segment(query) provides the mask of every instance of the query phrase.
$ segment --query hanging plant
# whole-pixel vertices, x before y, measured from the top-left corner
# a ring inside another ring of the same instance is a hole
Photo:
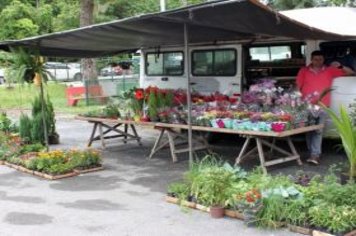
[[[15,72],[15,78],[16,82],[21,83],[34,83],[39,86],[43,82],[47,82],[49,73],[45,68],[44,63],[42,59],[38,53],[30,51],[20,47],[21,48],[11,48],[12,56],[13,54],[11,70]]]

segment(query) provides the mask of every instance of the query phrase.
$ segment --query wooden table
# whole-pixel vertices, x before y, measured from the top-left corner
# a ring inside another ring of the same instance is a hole
[[[246,139],[235,161],[236,165],[241,163],[246,158],[257,152],[263,172],[267,173],[266,167],[295,160],[300,166],[302,163],[300,157],[291,139],[291,136],[317,130],[322,129],[324,125],[313,125],[281,132],[248,131],[198,126],[192,126],[193,134],[193,151],[205,149],[209,150],[209,146],[206,140],[200,134],[204,132],[210,132],[232,134],[240,135],[246,138]],[[179,132],[176,130],[188,130],[190,126],[183,124],[173,124],[154,122],[139,122],[123,120],[102,118],[93,118],[78,116],[75,119],[87,121],[94,124],[92,132],[88,144],[89,147],[95,141],[100,140],[104,149],[105,145],[104,140],[107,139],[121,137],[124,143],[131,140],[136,140],[141,146],[141,140],[135,128],[136,125],[153,127],[161,132],[157,137],[149,155],[150,160],[157,152],[166,147],[170,148],[170,152],[173,162],[176,162],[178,159],[176,154],[190,151],[188,147],[181,148],[180,145],[187,144],[187,135]],[[264,147],[268,147],[270,152],[276,151],[284,156],[268,160],[266,159]],[[277,145],[276,140],[281,140],[286,141],[288,145],[287,149]],[[114,132],[117,134],[108,136],[109,132]],[[165,133],[168,139],[163,140]],[[95,135],[98,128],[99,134]],[[125,130],[119,130],[121,126]],[[105,132],[102,128],[106,128]],[[132,133],[129,132],[131,128]],[[254,140],[256,142],[250,142]]]
[[[87,146],[90,147],[94,141],[101,141],[102,148],[105,148],[105,139],[122,138],[123,143],[127,143],[129,141],[137,141],[139,145],[142,145],[141,138],[138,134],[136,130],[135,125],[144,125],[153,126],[154,124],[150,122],[137,122],[133,121],[104,118],[88,117],[80,116],[76,116],[75,119],[80,120],[86,121],[93,124],[93,127]],[[97,134],[98,130],[100,132]]]
[[[161,131],[155,142],[153,147],[150,152],[149,159],[151,159],[157,152],[166,147],[169,147],[171,156],[173,162],[178,162],[177,154],[187,152],[189,152],[188,139],[187,135],[180,132],[178,130],[188,130],[188,125],[179,124],[157,123],[155,125],[156,130],[157,129]],[[193,138],[192,151],[194,152],[199,150],[203,150],[205,149],[210,152],[209,146],[206,140],[202,135],[200,131],[192,133]],[[167,140],[163,141],[163,138],[166,133],[167,137]],[[198,130],[193,130],[196,131]]]
[[[238,156],[235,161],[235,165],[240,164],[242,160],[250,156],[257,151],[261,166],[264,172],[267,173],[266,167],[290,161],[296,160],[299,165],[303,165],[298,153],[291,139],[291,136],[321,129],[325,126],[321,125],[313,125],[281,132],[249,131],[218,128],[197,126],[192,126],[192,131],[209,132],[235,134],[245,137],[246,139]],[[176,124],[156,123],[154,126],[162,128],[161,135],[157,138],[151,153],[150,158],[158,150],[157,146],[164,131],[168,131],[168,138],[171,132],[170,130],[176,128],[188,130],[189,126],[181,124]],[[268,146],[271,153],[275,151],[285,156],[276,158],[272,160],[266,160],[263,146]],[[190,149],[177,150],[174,148],[175,144],[173,139],[169,138],[168,142],[171,148],[171,154],[173,161],[177,161],[176,153],[187,151]],[[276,144],[276,140],[283,140],[287,142],[289,150],[279,146]],[[194,150],[198,150],[204,148],[208,148],[206,141],[199,140],[202,145],[200,146],[195,146]],[[248,150],[249,144],[252,144],[253,148]],[[255,143],[252,143],[251,140],[255,140]]]

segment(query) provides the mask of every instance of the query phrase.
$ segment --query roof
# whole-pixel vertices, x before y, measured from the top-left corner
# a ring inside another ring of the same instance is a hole
[[[349,38],[349,36],[341,35],[307,26],[283,15],[262,4],[256,0],[222,0],[200,4],[165,12],[143,15],[90,26],[56,33],[18,40],[0,42],[0,49],[8,51],[12,47],[20,46],[31,49],[36,49],[44,56],[69,57],[97,57],[131,51],[135,51],[143,47],[158,47],[172,45],[180,45],[184,43],[183,25],[187,24],[189,33],[189,43],[212,43],[218,41],[229,41],[234,40],[279,37],[284,37],[298,39],[319,39],[332,40]]]
[[[356,19],[356,8],[338,7],[320,7],[318,8],[298,9],[294,10],[282,11],[280,13],[288,17],[313,27],[318,28],[322,30],[339,34],[344,35],[356,35],[356,29],[355,25]]]

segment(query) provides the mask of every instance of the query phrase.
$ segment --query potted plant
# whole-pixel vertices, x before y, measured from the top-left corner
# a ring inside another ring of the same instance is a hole
[[[236,179],[236,177],[233,173],[222,168],[218,166],[211,166],[200,171],[200,173],[196,176],[192,182],[192,191],[193,195],[198,201],[198,202],[210,207],[210,213],[213,218],[220,218],[224,216],[224,211],[225,203],[230,197],[230,190],[232,186]]]
[[[331,118],[341,138],[343,147],[346,153],[349,163],[349,169],[348,173],[342,173],[342,176],[347,176],[349,180],[356,179],[356,127],[352,125],[352,121],[348,114],[347,110],[342,106],[340,106],[340,114],[338,115],[333,111],[331,109],[324,106],[325,110]]]

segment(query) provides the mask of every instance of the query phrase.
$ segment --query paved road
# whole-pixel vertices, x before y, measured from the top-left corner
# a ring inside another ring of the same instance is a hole
[[[73,235],[77,236],[84,235],[187,235],[243,235],[260,236],[274,235],[278,236],[287,235],[297,235],[284,230],[271,231],[245,227],[240,221],[227,218],[217,220],[210,218],[208,214],[193,210],[186,213],[177,206],[163,201],[167,185],[172,181],[180,179],[184,170],[188,169],[187,157],[183,156],[179,163],[173,164],[169,158],[168,151],[160,153],[157,157],[149,161],[146,157],[157,133],[149,130],[139,130],[143,138],[144,147],[140,147],[135,143],[130,143],[125,145],[112,142],[110,147],[103,153],[106,170],[68,179],[55,181],[48,181],[12,170],[4,166],[0,166],[0,235],[37,236]],[[76,147],[83,148],[91,130],[91,126],[84,122],[64,118],[59,120],[57,125],[61,138],[61,145],[51,147],[52,149]],[[238,150],[235,140],[228,139],[217,146],[215,150],[223,152],[232,160]],[[272,173],[285,172],[292,172],[299,168],[293,164],[289,166],[283,166],[279,169],[272,169]],[[256,161],[245,164],[249,166],[256,165]]]

